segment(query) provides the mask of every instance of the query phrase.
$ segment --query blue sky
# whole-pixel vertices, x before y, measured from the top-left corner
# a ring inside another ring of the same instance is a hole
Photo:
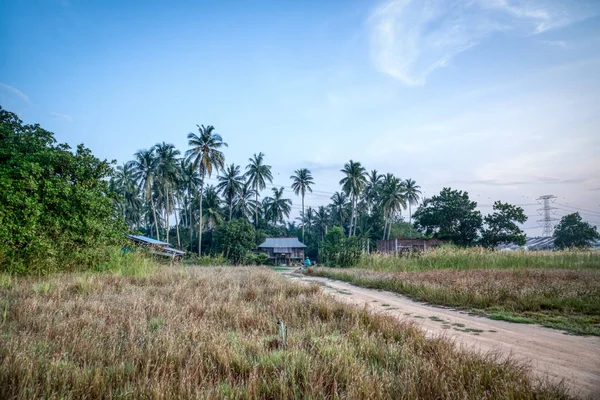
[[[186,135],[198,124],[213,124],[228,144],[226,161],[244,165],[253,153],[263,151],[274,170],[275,184],[288,186],[293,169],[309,167],[315,176],[315,193],[307,198],[307,205],[323,205],[338,187],[341,166],[350,159],[361,161],[365,167],[417,180],[428,197],[447,186],[468,191],[486,214],[495,199],[523,205],[531,219],[525,224],[528,235],[538,235],[535,198],[546,193],[558,196],[557,217],[577,208],[587,211],[583,218],[600,224],[600,1],[523,0],[264,1],[218,1],[43,1],[0,2],[0,105],[19,114],[25,122],[37,122],[56,133],[57,138],[72,145],[83,142],[100,157],[125,162],[136,151],[164,140],[186,150]],[[296,214],[300,203],[291,193]]]

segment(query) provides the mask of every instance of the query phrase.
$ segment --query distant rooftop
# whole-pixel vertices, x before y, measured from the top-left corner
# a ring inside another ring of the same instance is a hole
[[[295,237],[270,237],[266,238],[265,242],[258,246],[260,248],[303,248],[308,247],[302,243]]]

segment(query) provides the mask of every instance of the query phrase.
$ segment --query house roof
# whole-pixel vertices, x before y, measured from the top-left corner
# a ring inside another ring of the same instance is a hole
[[[307,246],[302,243],[295,237],[272,237],[270,238],[266,238],[265,242],[258,246],[260,248],[306,248]]]
[[[144,236],[136,235],[132,235],[128,234],[127,237],[131,239],[136,241],[140,241],[148,244],[159,245],[164,245],[169,246],[169,243],[164,242]]]

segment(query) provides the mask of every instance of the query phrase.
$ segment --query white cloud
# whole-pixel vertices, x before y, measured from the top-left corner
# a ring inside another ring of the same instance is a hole
[[[53,112],[50,114],[53,118],[58,119],[63,119],[68,121],[72,121],[72,117],[70,115]]]
[[[598,11],[591,8],[580,7],[576,10],[567,9],[570,3],[557,0],[536,1],[482,0],[459,0],[451,2],[443,0],[387,0],[372,13],[368,20],[368,25],[371,37],[371,55],[375,64],[381,71],[410,85],[419,85],[424,84],[429,74],[438,68],[446,66],[458,54],[480,43],[495,32],[512,30],[524,35],[538,34],[554,28],[565,26],[577,20],[588,17]]]
[[[16,88],[0,82],[0,88],[2,88],[8,91],[17,96],[26,102],[30,104],[31,104],[31,102],[27,95],[26,95],[22,92]]]

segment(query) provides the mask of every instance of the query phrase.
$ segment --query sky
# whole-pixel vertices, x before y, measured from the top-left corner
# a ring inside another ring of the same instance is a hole
[[[285,186],[294,203],[292,218],[298,215],[300,200],[290,190],[290,177],[297,168],[310,168],[316,183],[306,199],[306,206],[324,205],[339,187],[342,165],[352,158],[371,170],[416,180],[427,198],[448,187],[467,191],[485,215],[495,200],[522,205],[530,219],[523,226],[529,236],[541,235],[538,196],[555,194],[554,218],[579,210],[584,219],[600,227],[600,0],[482,0],[176,1],[84,1],[70,0],[14,1],[0,0],[0,106],[17,114],[27,123],[38,123],[72,146],[83,143],[99,157],[126,163],[135,152],[165,140],[186,151],[188,132],[197,131],[196,124],[213,125],[229,145],[225,152],[226,161],[245,166],[250,156],[262,151],[273,168],[274,185]]]

